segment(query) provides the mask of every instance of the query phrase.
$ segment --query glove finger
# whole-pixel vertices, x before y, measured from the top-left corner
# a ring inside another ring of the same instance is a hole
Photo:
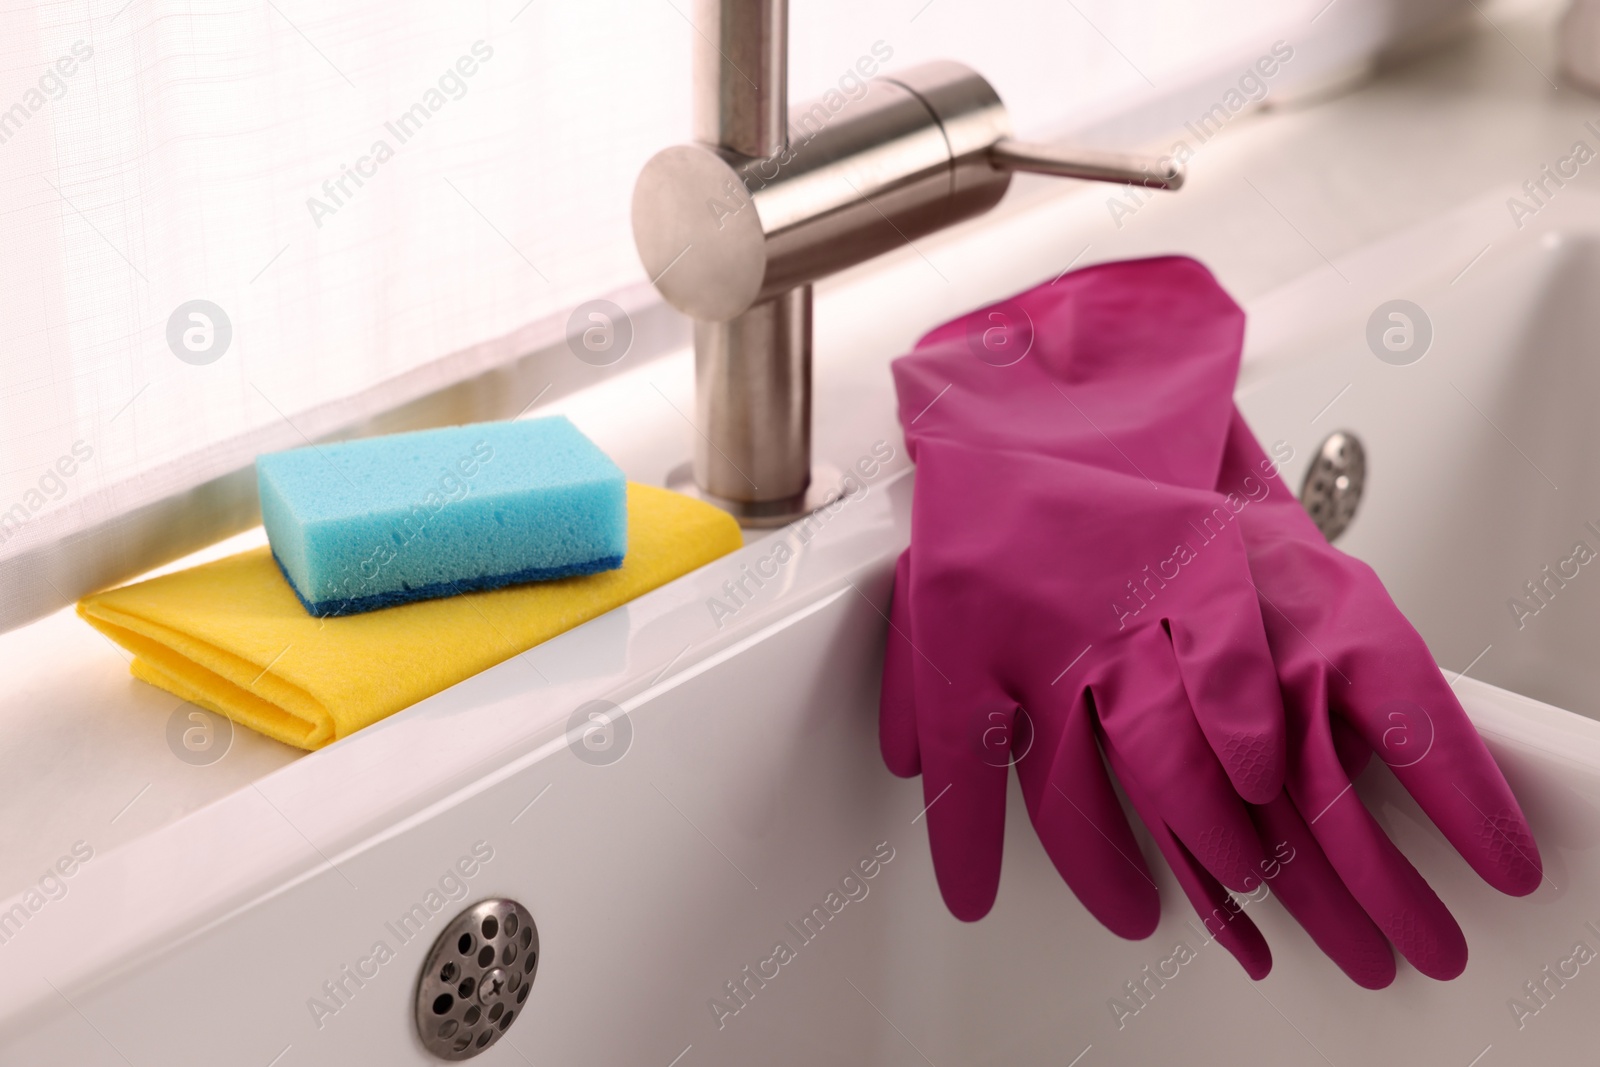
[[[1343,883],[1288,795],[1281,793],[1269,803],[1251,809],[1264,845],[1272,852],[1262,876],[1290,914],[1298,921],[1323,952],[1357,984],[1369,989],[1385,988],[1393,981],[1397,969],[1388,940]]]
[[[947,655],[938,647],[912,649],[918,735],[927,825],[935,871],[946,905],[959,920],[977,921],[990,911],[998,889],[1004,833],[1008,761],[995,755],[994,738],[1007,739],[1003,751],[1015,735],[1016,706],[960,655]],[[942,669],[929,656],[938,656],[943,665]]]
[[[1215,756],[1196,720],[1165,633],[1156,627],[1131,636],[1090,682],[1094,706],[1108,752],[1138,777],[1138,785],[1157,814],[1202,865],[1229,889],[1248,893],[1259,883],[1258,864],[1265,856],[1247,810]],[[1127,774],[1117,772],[1127,787]]]
[[[1304,588],[1336,587],[1337,612],[1329,598],[1288,597],[1284,604],[1316,634],[1319,658],[1330,652],[1341,666],[1330,687],[1332,703],[1390,767],[1452,844],[1487,883],[1514,896],[1533,892],[1542,878],[1542,863],[1521,809],[1448,684],[1443,680],[1424,641],[1403,617],[1370,567],[1325,546],[1281,479],[1266,474],[1273,467],[1235,409],[1221,477],[1230,479],[1261,470],[1275,517],[1260,528],[1276,527],[1284,545],[1297,544],[1296,569],[1320,573],[1322,579]],[[1337,735],[1340,753],[1348,762],[1354,751]]]
[[[1104,926],[1121,937],[1137,941],[1153,933],[1160,919],[1160,896],[1110,781],[1095,738],[1093,713],[1081,689],[1068,702],[1055,695],[1056,703],[1070,703],[1069,707],[1050,706],[1044,694],[1029,698],[1033,707],[1031,744],[1016,760],[1020,784],[1037,835],[1061,876],[1081,902]]]
[[[1251,978],[1259,981],[1270,973],[1272,962],[1271,952],[1259,930],[1229,893],[1205,868],[1161,820],[1152,801],[1136,783],[1137,779],[1116,755],[1108,750],[1107,755],[1113,769],[1168,864],[1191,905],[1201,919],[1206,933],[1231,953]]]
[[[921,771],[914,697],[914,659],[917,654],[912,643],[911,577],[911,556],[908,548],[897,561],[889,615],[890,624],[886,637],[879,720],[880,747],[886,764],[891,772],[901,777],[914,777]]]
[[[1333,683],[1329,698],[1393,772],[1456,849],[1489,885],[1517,897],[1535,891],[1542,878],[1542,864],[1536,843],[1512,791],[1418,634],[1405,624],[1403,634],[1350,658],[1349,685]]]
[[[1182,680],[1197,722],[1240,796],[1251,803],[1266,803],[1281,791],[1284,777],[1285,737],[1283,702],[1253,586],[1241,582],[1238,589],[1221,592],[1234,597],[1235,603],[1211,603],[1204,625],[1188,625],[1184,619],[1168,621],[1168,629]],[[1221,537],[1206,546],[1208,552],[1236,552],[1239,575],[1249,575],[1242,544]]]
[[[1303,737],[1292,738],[1289,790],[1297,808],[1309,816],[1308,823],[1322,850],[1353,896],[1400,951],[1421,973],[1443,981],[1459,976],[1467,962],[1467,945],[1458,924],[1421,875],[1385,834],[1355,792],[1340,764],[1329,728],[1314,726],[1327,721],[1320,709],[1313,709],[1315,717],[1296,720],[1314,725]]]

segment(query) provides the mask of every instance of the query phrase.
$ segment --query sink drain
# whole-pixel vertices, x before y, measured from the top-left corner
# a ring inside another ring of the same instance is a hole
[[[539,940],[534,920],[526,908],[510,899],[490,899],[476,904],[456,917],[433,944],[418,982],[415,1013],[418,1034],[425,1048],[438,1058],[455,1061],[471,1058],[493,1046],[512,1024],[528,996],[538,968]]]
[[[1362,497],[1366,471],[1365,451],[1360,439],[1350,432],[1335,431],[1321,444],[1304,479],[1300,494],[1301,503],[1314,523],[1330,543],[1336,540],[1346,529],[1354,518]]]

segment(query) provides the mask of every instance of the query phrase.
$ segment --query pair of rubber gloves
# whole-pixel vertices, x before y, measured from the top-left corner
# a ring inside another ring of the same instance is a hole
[[[1509,895],[1533,892],[1543,876],[1538,852],[1518,804],[1427,649],[1368,566],[1327,545],[1233,406],[1245,316],[1201,264],[1171,257],[1090,267],[939,328],[893,366],[901,420],[917,471],[910,547],[897,562],[881,704],[881,744],[888,767],[901,777],[922,774],[934,865],[947,907],[964,921],[985,916],[998,892],[1008,771],[1015,766],[1031,820],[1054,865],[1083,904],[1111,931],[1132,939],[1153,933],[1160,899],[1107,772],[1110,767],[1212,936],[1258,980],[1271,970],[1270,949],[1234,897],[1268,885],[1326,954],[1359,985],[1381,989],[1396,975],[1391,943],[1424,975],[1452,979],[1466,967],[1467,941],[1446,907],[1368,812],[1350,784],[1375,751],[1482,879]]]

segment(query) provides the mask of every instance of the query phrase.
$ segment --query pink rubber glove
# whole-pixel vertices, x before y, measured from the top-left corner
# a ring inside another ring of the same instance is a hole
[[[1186,257],[1160,257],[1091,266],[940,326],[920,340],[913,352],[892,364],[902,426],[914,462],[922,441],[931,439],[1054,456],[1159,483],[1209,489],[1216,485],[1243,339],[1244,314],[1204,266]]]
[[[1280,478],[1256,478],[1268,488],[1264,499],[1245,508],[1239,516],[1288,715],[1289,755],[1287,789],[1341,879],[1385,934],[1420,972],[1440,980],[1458,976],[1467,964],[1467,944],[1456,922],[1422,877],[1382,831],[1350,786],[1368,751],[1376,751],[1456,849],[1488,884],[1510,895],[1525,895],[1537,888],[1543,875],[1538,849],[1516,799],[1415,629],[1401,614],[1370,567],[1329,545]],[[1226,492],[1272,467],[1241,417],[1235,411],[1217,487]]]
[[[1124,937],[1147,937],[1159,919],[1159,899],[1099,758],[1102,747],[1210,934],[1258,980],[1271,970],[1267,943],[1222,887],[1251,892],[1265,879],[1325,952],[1358,983],[1375,989],[1392,981],[1395,964],[1382,935],[1345,889],[1287,796],[1280,791],[1262,807],[1248,806],[1250,824],[1207,748],[1184,685],[1192,683],[1166,629],[1214,613],[1225,622],[1254,614],[1237,600],[1253,597],[1236,540],[1216,539],[1183,572],[1185,600],[1171,599],[1141,634],[1102,628],[1099,649],[1048,682],[1033,665],[1088,632],[1083,616],[1061,605],[1082,606],[1082,590],[1093,578],[1059,564],[1086,548],[1110,575],[1136,561],[1150,539],[1125,537],[1124,519],[1154,529],[1175,524],[1173,510],[1210,518],[1213,494],[1171,489],[1158,496],[1142,482],[1061,461],[931,442],[919,464],[918,501],[941,494],[948,480],[962,489],[960,515],[939,521],[937,538],[920,538],[915,531],[928,506],[914,502],[914,549],[898,562],[891,638],[886,651],[883,730],[884,754],[896,774],[923,773],[935,864],[947,902],[958,918],[979,918],[992,902],[999,870],[1006,766],[1014,761],[1033,825],[1063,878],[1101,923]],[[1272,682],[1272,665],[1234,660],[1214,680],[1226,686],[1228,672]],[[1046,495],[1005,489],[1013,475],[1053,487]],[[1077,512],[1086,499],[1098,505],[1088,523]],[[940,606],[933,614],[914,610],[923,596]],[[1222,635],[1217,651],[1243,636],[1236,631]]]
[[[895,369],[909,441],[937,437],[1065,455],[1082,455],[1109,468],[1216,486],[1262,511],[1253,492],[1238,493],[1246,468],[1236,465],[1222,484],[1210,477],[1220,459],[1213,433],[1232,383],[1232,362],[1221,395],[1216,388],[1218,325],[1239,314],[1200,266],[1181,259],[1095,267],[1062,280],[1071,293],[1090,300],[1051,302],[1047,286],[940,328],[922,343],[944,359],[904,359]],[[1262,870],[1286,905],[1324,950],[1357,982],[1376,989],[1392,979],[1395,967],[1385,941],[1339,878],[1352,876],[1366,906],[1425,972],[1442,977],[1458,972],[1465,957],[1459,931],[1415,872],[1368,819],[1364,831],[1333,838],[1331,848],[1341,857],[1337,874],[1326,858],[1289,794],[1250,810],[1264,840],[1280,860]],[[1052,857],[1087,906],[1113,930],[1136,937],[1143,903],[1116,911],[1117,881],[1144,878],[1142,863],[1121,832],[1120,812],[1073,802],[1073,812],[1106,828],[1103,842],[1124,866],[1087,848],[1074,851],[1058,818],[1027,784],[1035,768],[1017,763],[1034,821]],[[1497,817],[1481,816],[1482,856],[1463,849],[1490,882],[1510,892],[1526,892],[1538,883],[1537,855],[1509,792],[1445,686],[1451,745],[1477,764],[1462,797]],[[1207,925],[1257,978],[1270,968],[1270,955],[1253,925],[1163,823],[1158,805],[1113,746],[1106,745],[1123,784]],[[882,725],[885,756],[899,773],[916,773],[917,719],[911,691],[912,655],[907,639],[918,626],[909,552],[896,568],[895,631],[887,655]],[[1424,648],[1368,572],[1366,585],[1355,584],[1381,622],[1411,635],[1391,648],[1401,674],[1421,672],[1419,705],[1438,699],[1441,683]],[[1335,715],[1319,752],[1318,772],[1342,790],[1366,757],[1366,745]],[[1011,363],[1028,339],[1028,317],[1039,336],[1057,343],[1040,347],[1043,358],[1016,368],[985,367],[950,342],[967,336],[995,366]],[[1309,544],[1353,564],[1324,544],[1287,491],[1274,484],[1273,503],[1287,502]],[[1401,715],[1375,735],[1392,749],[1408,736]],[[1262,597],[1271,598],[1271,582],[1295,576],[1289,571],[1262,578]],[[1291,626],[1268,605],[1263,613],[1290,637]],[[1153,425],[1166,431],[1167,450],[1149,444]],[[1066,745],[1084,745],[1082,725],[1062,736]],[[1383,640],[1355,659],[1383,658]],[[1073,748],[1080,768],[1095,770],[1094,761]],[[1149,330],[1126,328],[1130,317],[1142,317]],[[1310,792],[1291,790],[1301,804],[1313,803]],[[932,828],[936,853],[950,848]],[[1193,299],[1209,287],[1221,300]],[[1163,321],[1183,326],[1162,338]],[[1127,401],[1130,384],[1146,403]],[[1099,392],[1078,392],[1087,379]],[[1320,804],[1308,820],[1318,825]]]
[[[899,640],[889,643],[880,723],[885,758],[896,774],[923,774],[936,871],[948,906],[961,919],[981,918],[993,903],[999,876],[1007,767],[1015,751],[1022,789],[1041,840],[1068,884],[1103,922],[1124,936],[1147,936],[1159,918],[1159,902],[1100,760],[1097,740],[1116,754],[1159,824],[1225,886],[1254,890],[1267,858],[1240,797],[1265,803],[1281,792],[1282,709],[1240,538],[1211,512],[1242,334],[1242,314],[1204,269],[1189,259],[1170,258],[1093,267],[936,330],[894,368],[903,424],[918,471],[911,549],[900,562],[893,613]],[[1173,562],[1190,525],[1218,530],[1191,559]],[[1040,441],[1076,462],[1032,454]],[[1163,567],[1181,567],[1182,582],[1161,579]],[[992,448],[1021,441],[1023,449],[1002,454]],[[1011,355],[1031,338],[1031,348],[1019,362]]]
[[[885,757],[896,774],[922,774],[936,871],[947,905],[960,919],[978,919],[990,909],[998,885],[1008,767],[1015,762],[1032,820],[1059,871],[1085,904],[1119,935],[1145,937],[1159,918],[1159,903],[1100,759],[1098,740],[1151,803],[1154,817],[1221,883],[1242,893],[1256,889],[1267,857],[1240,793],[1265,802],[1281,791],[1272,771],[1283,714],[1242,541],[1235,532],[1219,534],[1158,592],[1159,609],[1119,620],[1109,606],[1126,581],[1173,552],[1171,532],[1210,517],[1212,492],[1163,487],[1083,464],[930,440],[920,444],[911,549],[902,561],[893,614],[906,642],[891,642],[881,723]],[[1218,753],[1238,772],[1231,782]]]
[[[1352,896],[1286,791],[1265,805],[1249,807],[1264,846],[1272,856],[1261,869],[1263,880],[1324,953],[1357,983],[1372,990],[1391,984],[1397,972],[1388,940]],[[1133,775],[1127,773],[1113,751],[1111,761],[1135,807],[1209,934],[1229,950],[1253,979],[1260,980],[1270,972],[1273,958],[1263,936],[1231,895],[1180,843],[1161,821]]]

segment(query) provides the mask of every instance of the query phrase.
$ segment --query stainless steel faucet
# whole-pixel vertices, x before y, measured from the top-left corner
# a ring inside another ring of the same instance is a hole
[[[853,100],[835,92],[789,112],[787,105],[787,0],[696,0],[693,143],[664,149],[646,164],[636,183],[632,212],[635,241],[645,268],[667,302],[695,319],[697,441],[692,470],[700,495],[730,511],[746,526],[780,526],[817,506],[811,467],[811,282],[990,209],[1004,196],[1014,170],[1177,190],[1184,176],[1174,163],[1013,140],[1004,104],[985,78],[957,62],[937,61],[869,80]]]

